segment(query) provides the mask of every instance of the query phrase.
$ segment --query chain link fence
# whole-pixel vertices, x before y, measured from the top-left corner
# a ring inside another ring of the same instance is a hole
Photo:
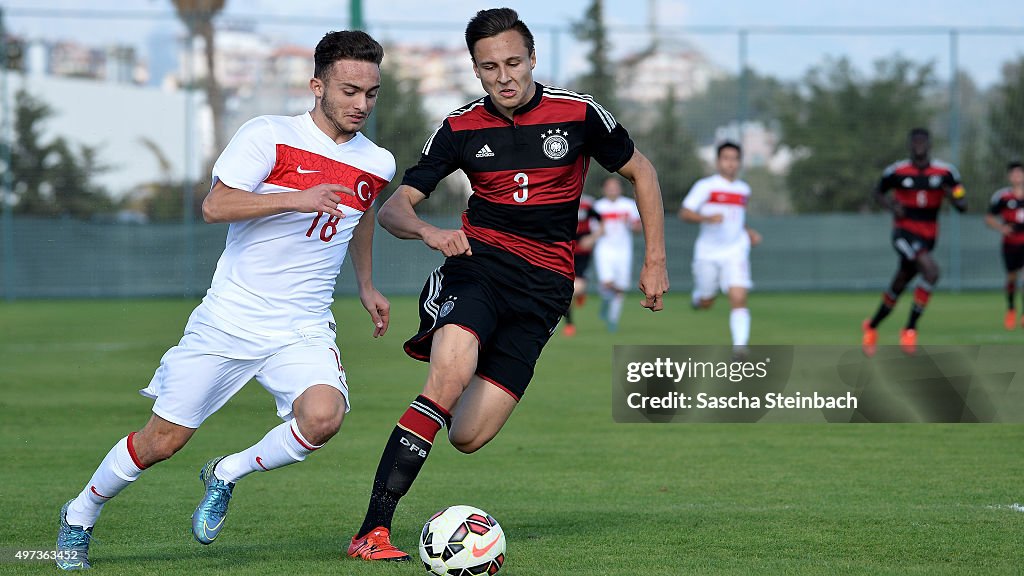
[[[765,236],[751,257],[758,290],[877,290],[887,283],[897,260],[889,245],[889,218],[874,207],[869,193],[886,165],[905,156],[905,132],[916,124],[928,126],[935,136],[935,156],[958,165],[970,195],[969,214],[943,214],[937,252],[946,289],[988,289],[1002,286],[998,238],[981,219],[989,197],[1003,183],[1005,162],[1024,154],[1024,81],[1024,28],[660,27],[609,27],[614,93],[599,95],[658,168],[666,200],[670,273],[677,290],[690,286],[690,256],[697,229],[677,221],[675,211],[692,182],[713,170],[713,146],[727,138],[743,143],[746,178],[753,188],[749,222]],[[347,27],[313,18],[234,14],[213,18],[213,48],[172,12],[17,9],[2,11],[4,64],[0,67],[1,141],[0,299],[200,295],[207,289],[227,228],[203,223],[198,211],[209,185],[209,167],[227,138],[246,120],[259,114],[299,114],[311,108],[312,47],[327,30]],[[367,133],[397,155],[400,172],[417,158],[424,139],[446,112],[481,94],[461,38],[464,22],[426,24],[396,20],[370,22],[370,32],[385,45],[384,89]],[[375,249],[375,281],[389,294],[414,294],[441,258],[416,242],[400,242],[378,228]],[[537,39],[538,81],[582,89],[587,47],[568,26],[530,23]],[[434,222],[455,226],[469,190],[465,179],[455,174],[423,207]],[[340,295],[356,289],[347,264],[337,287]],[[589,180],[599,182],[603,171],[594,165]],[[216,90],[211,90],[209,63],[213,63]]]

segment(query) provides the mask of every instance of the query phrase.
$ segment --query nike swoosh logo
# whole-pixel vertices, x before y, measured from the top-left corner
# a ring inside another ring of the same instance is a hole
[[[474,557],[480,557],[486,554],[500,539],[500,535],[489,544],[483,548],[478,548],[474,542],[472,549],[472,553]]]
[[[297,172],[301,174],[319,173],[321,171],[317,170],[313,170],[303,169],[300,164],[296,169]]]
[[[206,520],[203,521],[203,532],[207,539],[212,540],[216,539],[219,534],[220,529],[223,524],[225,518],[221,518],[221,519],[215,526],[211,527],[207,524]]]
[[[270,470],[263,465],[260,455],[255,458],[256,463],[265,471],[269,471]]]

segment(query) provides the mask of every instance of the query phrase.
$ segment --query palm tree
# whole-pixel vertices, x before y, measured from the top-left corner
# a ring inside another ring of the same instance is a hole
[[[207,76],[204,86],[211,111],[213,123],[213,132],[215,149],[219,150],[224,144],[223,125],[223,119],[225,104],[221,89],[216,78],[215,67],[214,19],[225,7],[225,0],[171,0],[178,16],[185,25],[188,31],[191,47],[191,40],[198,36],[203,38],[205,46],[205,56],[207,68]]]

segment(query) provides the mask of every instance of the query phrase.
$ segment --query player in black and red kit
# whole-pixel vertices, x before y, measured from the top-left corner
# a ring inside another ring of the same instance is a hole
[[[537,61],[532,34],[513,9],[482,10],[469,22],[465,34],[474,69],[487,95],[451,113],[427,140],[419,163],[406,171],[402,185],[380,209],[378,217],[383,227],[399,238],[419,239],[448,258],[428,279],[420,298],[420,332],[405,343],[406,353],[431,364],[423,391],[403,414],[387,442],[377,470],[364,523],[350,544],[348,555],[369,560],[407,560],[409,556],[390,544],[389,529],[399,499],[408,491],[426,459],[437,431],[447,425],[451,444],[464,453],[474,452],[491,440],[505,424],[530,382],[538,356],[568,307],[573,293],[574,266],[572,246],[584,180],[591,157],[610,172],[618,172],[633,184],[645,232],[646,253],[639,286],[645,297],[643,305],[653,311],[662,310],[662,295],[669,288],[665,260],[663,203],[655,169],[635,147],[626,130],[590,96],[537,84],[531,73]],[[415,206],[428,197],[442,179],[459,168],[470,178],[473,192],[459,230],[441,230],[416,217]]]
[[[587,283],[586,274],[591,261],[596,240],[599,234],[593,229],[592,222],[600,220],[600,215],[593,210],[594,198],[585,194],[581,196],[577,216],[577,225],[573,248],[575,278],[573,295],[574,299],[565,313],[566,322],[563,332],[565,336],[570,337],[575,336],[576,328],[572,318],[573,307],[582,307],[586,298]]]
[[[865,355],[874,355],[877,344],[877,327],[891,312],[899,296],[916,275],[921,274],[914,293],[914,301],[908,321],[900,334],[900,344],[905,353],[912,354],[916,351],[917,333],[916,325],[927,304],[939,276],[939,268],[932,254],[936,242],[938,227],[938,213],[944,199],[948,198],[956,209],[963,213],[967,207],[965,193],[955,166],[931,159],[931,141],[929,131],[923,128],[914,128],[909,134],[910,158],[893,164],[887,168],[874,192],[877,201],[894,214],[893,246],[899,256],[899,267],[890,286],[883,294],[882,302],[874,316],[862,324],[863,335],[862,344]]]
[[[992,198],[986,220],[988,226],[1000,232],[1002,236],[1002,254],[1007,275],[1005,288],[1008,308],[1004,318],[1004,325],[1007,330],[1014,330],[1018,323],[1015,306],[1015,295],[1019,272],[1024,265],[1024,164],[1018,161],[1008,163],[1007,172],[1009,186],[996,191]]]

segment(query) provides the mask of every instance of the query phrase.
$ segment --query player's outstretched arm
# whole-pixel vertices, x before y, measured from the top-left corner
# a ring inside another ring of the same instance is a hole
[[[894,214],[898,218],[903,217],[903,207],[893,198],[888,195],[888,191],[883,184],[880,184],[874,188],[872,195],[876,203]]]
[[[1009,225],[1003,222],[993,214],[986,214],[984,218],[986,226],[1001,233],[1003,235],[1008,235],[1012,233],[1012,227]]]
[[[203,203],[203,212],[204,220],[209,223],[219,223],[240,221],[292,211],[309,213],[323,212],[336,217],[345,216],[338,208],[341,194],[354,195],[349,188],[335,184],[321,184],[302,191],[267,194],[259,194],[231,187],[218,180]]]
[[[694,223],[713,223],[711,224],[721,223],[723,219],[723,215],[719,213],[713,214],[706,216],[684,207],[679,210],[679,218],[685,222]]]
[[[390,303],[373,285],[372,274],[372,248],[375,223],[375,209],[371,206],[360,218],[359,222],[354,229],[352,238],[350,242],[350,251],[359,289],[360,302],[368,312],[374,325],[373,338],[385,335],[389,325]]]
[[[641,271],[639,287],[645,296],[643,306],[654,311],[663,310],[663,294],[669,290],[669,282],[667,273],[664,234],[664,210],[661,192],[655,168],[643,154],[636,150],[631,159],[617,172],[633,183],[637,205],[643,227],[645,242],[645,260]]]
[[[444,230],[432,225],[418,217],[414,207],[428,197],[418,190],[408,185],[401,185],[379,210],[378,219],[383,227],[394,236],[401,239],[415,239],[423,241],[428,247],[442,252],[446,257],[462,255],[472,255],[468,240],[463,230]]]

